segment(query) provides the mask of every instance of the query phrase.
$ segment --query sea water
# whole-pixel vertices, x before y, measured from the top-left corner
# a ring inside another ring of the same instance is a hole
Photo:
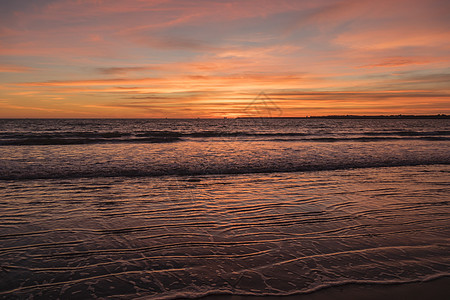
[[[0,298],[84,299],[97,297],[171,299],[179,297],[198,297],[210,294],[283,295],[310,292],[324,287],[347,283],[395,283],[420,281],[450,275],[450,150],[450,119],[281,119],[163,120],[0,120]]]

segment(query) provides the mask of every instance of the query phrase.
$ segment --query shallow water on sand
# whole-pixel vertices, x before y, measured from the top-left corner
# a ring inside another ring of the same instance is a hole
[[[144,177],[110,177],[56,179],[0,180],[0,298],[24,298],[30,295],[41,299],[58,298],[84,299],[102,297],[136,298],[142,296],[156,298],[196,297],[208,294],[284,295],[311,291],[323,287],[349,282],[408,282],[450,275],[450,258],[449,193],[450,165],[431,165],[351,169],[305,172]]]

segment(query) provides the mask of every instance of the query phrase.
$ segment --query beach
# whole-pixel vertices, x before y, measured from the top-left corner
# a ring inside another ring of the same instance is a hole
[[[0,263],[1,269],[0,298],[11,299],[89,299],[93,298],[148,299],[202,298],[207,299],[333,299],[447,299],[450,270],[449,207],[450,152],[448,120],[231,120],[10,120],[1,122],[0,171]]]
[[[200,298],[206,300],[256,300],[260,299],[267,300],[288,300],[292,299],[307,300],[325,300],[329,299],[342,300],[350,299],[369,300],[376,300],[383,299],[387,300],[406,299],[416,300],[429,299],[444,300],[450,298],[450,279],[446,277],[429,281],[417,283],[411,283],[396,285],[363,285],[351,284],[323,289],[316,292],[305,294],[300,294],[289,296],[267,296],[263,297],[255,296],[209,296]]]

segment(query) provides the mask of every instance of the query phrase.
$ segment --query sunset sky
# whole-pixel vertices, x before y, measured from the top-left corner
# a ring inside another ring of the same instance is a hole
[[[263,90],[276,104],[284,116],[328,115],[333,114],[425,114],[450,113],[450,0],[314,0],[234,0],[120,0],[0,0],[0,118],[57,118],[61,117],[94,118],[98,117],[151,118],[233,117],[245,115],[245,108]]]

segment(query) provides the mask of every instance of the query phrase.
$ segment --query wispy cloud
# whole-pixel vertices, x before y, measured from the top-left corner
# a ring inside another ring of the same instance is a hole
[[[34,68],[27,67],[23,66],[15,65],[9,65],[11,64],[4,65],[0,64],[0,72],[5,73],[20,73],[36,71]]]
[[[162,68],[160,68],[156,66],[135,66],[131,67],[103,67],[95,68],[98,73],[108,75],[124,75],[130,73],[150,71],[160,70]]]
[[[386,58],[379,62],[362,66],[360,67],[363,68],[367,68],[386,67],[391,67],[408,66],[420,64],[426,64],[431,62],[436,59],[419,58],[399,57],[393,57],[389,58]]]

